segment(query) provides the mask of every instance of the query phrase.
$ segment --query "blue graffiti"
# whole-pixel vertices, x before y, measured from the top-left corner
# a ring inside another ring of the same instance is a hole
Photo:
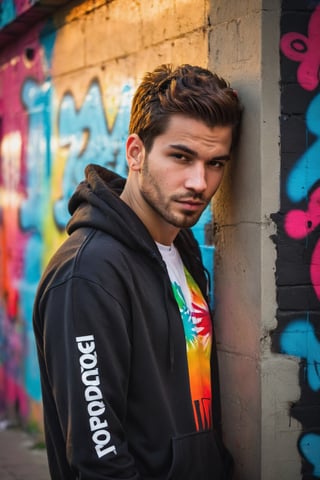
[[[208,245],[206,241],[206,227],[208,224],[211,228],[213,221],[213,217],[211,205],[209,205],[202,214],[199,220],[196,225],[192,229],[193,233],[199,244],[201,252],[203,263],[207,271],[208,271],[210,283],[209,287],[209,300],[211,308],[214,308],[214,271],[215,249],[214,245]]]
[[[311,389],[315,391],[320,390],[320,343],[316,336],[313,325],[308,320],[305,319],[292,322],[285,328],[280,337],[280,345],[282,353],[288,354],[302,358],[306,360],[306,376]]]
[[[29,79],[24,84],[22,90],[22,100],[28,112],[29,124],[27,155],[27,171],[26,175],[27,197],[21,208],[20,217],[22,228],[26,230],[40,232],[45,213],[47,206],[45,200],[48,194],[50,174],[50,133],[51,129],[50,116],[50,104],[51,86],[49,81],[39,84],[33,80]]]
[[[313,433],[309,433],[302,436],[299,441],[299,447],[301,452],[304,456],[314,468],[313,473],[314,476],[320,477],[320,435]]]
[[[312,100],[306,113],[306,125],[309,131],[318,137],[319,137],[306,151],[297,161],[296,164],[288,176],[287,181],[287,192],[289,197],[292,201],[297,202],[307,198],[310,189],[320,178],[320,125],[319,121],[320,115],[320,93]]]
[[[315,330],[312,324],[306,319],[301,319],[290,323],[282,333],[280,339],[281,352],[287,354],[299,357],[306,360],[306,377],[310,388],[314,391],[320,391],[320,343],[316,336]],[[320,478],[320,435],[313,433],[309,433],[301,436],[299,440],[299,446],[301,453],[313,467],[313,475]]]
[[[22,90],[22,100],[28,112],[29,124],[27,155],[26,159],[27,165],[26,179],[27,197],[21,206],[20,213],[20,223],[22,228],[30,233],[25,252],[24,269],[23,276],[19,286],[22,312],[26,322],[26,329],[27,355],[25,365],[25,381],[27,393],[34,399],[40,402],[41,392],[37,358],[32,327],[32,310],[35,293],[41,274],[43,250],[42,233],[45,214],[47,210],[50,175],[50,134],[51,130],[50,111],[51,86],[48,81],[40,84],[30,79],[24,83]]]
[[[79,182],[83,180],[85,166],[90,163],[95,163],[107,167],[123,176],[127,174],[127,168],[125,152],[125,144],[128,128],[132,88],[127,85],[122,89],[119,108],[112,129],[109,128],[103,107],[102,95],[98,82],[94,81],[90,86],[80,110],[76,109],[74,98],[70,93],[66,94],[61,103],[59,118],[59,126],[60,146],[69,148],[68,156],[64,172],[62,187],[63,197],[56,202],[54,206],[55,221],[60,228],[64,228],[69,218],[67,206],[71,196]]]
[[[0,23],[0,29],[1,29],[6,25],[13,21],[16,16],[16,11],[15,7],[14,0],[7,0],[3,2],[1,2]]]
[[[52,64],[51,66],[53,56],[53,52],[55,45],[56,37],[57,33],[54,26],[54,22],[52,18],[49,18],[42,28],[39,35],[40,42],[42,47],[44,66],[44,70],[50,71]]]

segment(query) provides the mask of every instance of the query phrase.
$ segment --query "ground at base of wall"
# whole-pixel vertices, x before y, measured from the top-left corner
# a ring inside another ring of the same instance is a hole
[[[11,422],[3,418],[0,422],[0,476],[1,480],[50,480],[47,461],[46,451],[43,442],[39,442],[38,437],[29,433],[17,426],[13,426]]]

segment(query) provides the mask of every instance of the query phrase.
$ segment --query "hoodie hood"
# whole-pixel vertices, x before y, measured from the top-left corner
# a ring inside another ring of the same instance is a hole
[[[133,250],[138,251],[142,250],[150,253],[154,258],[154,252],[157,251],[153,240],[143,223],[127,204],[120,199],[120,195],[123,190],[126,180],[117,174],[99,165],[89,164],[85,170],[85,180],[79,184],[75,192],[69,202],[69,211],[72,216],[67,226],[67,232],[70,234],[77,229],[84,227],[94,228],[103,231],[117,239]]]
[[[123,177],[99,165],[89,164],[85,170],[85,180],[80,183],[69,202],[69,211],[72,216],[67,226],[67,231],[69,235],[79,228],[93,228],[105,232],[136,252],[140,252],[150,257],[161,265],[162,269],[166,269],[160,253],[148,230],[140,219],[134,212],[120,197],[126,181]],[[197,271],[198,283],[204,295],[207,295],[207,279],[203,272],[203,268],[199,247],[190,229],[182,229],[178,234],[174,242],[180,253],[184,264],[191,273]]]

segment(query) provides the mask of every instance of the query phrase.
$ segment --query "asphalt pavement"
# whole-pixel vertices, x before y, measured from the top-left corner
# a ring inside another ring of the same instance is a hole
[[[0,421],[0,480],[50,480],[46,455],[46,451],[43,445],[38,445],[32,436],[19,428],[7,427]]]

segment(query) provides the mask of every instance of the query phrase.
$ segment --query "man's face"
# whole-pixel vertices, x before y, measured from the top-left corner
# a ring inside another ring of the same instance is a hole
[[[195,224],[217,190],[222,180],[225,164],[229,160],[232,137],[232,131],[230,126],[207,127],[203,122],[180,115],[174,115],[171,119],[165,133],[155,138],[152,148],[149,153],[145,155],[140,169],[139,188],[142,201],[149,210],[152,217],[151,221],[160,223],[165,228],[166,224],[179,228],[190,227]]]

